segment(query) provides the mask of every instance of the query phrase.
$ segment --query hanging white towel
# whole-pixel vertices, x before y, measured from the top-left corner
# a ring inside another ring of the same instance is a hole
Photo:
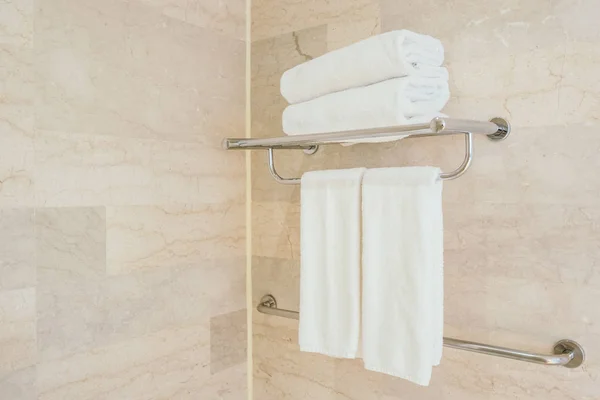
[[[376,35],[346,47],[328,53],[299,65],[285,72],[282,76],[280,84],[281,93],[290,104],[304,102],[331,93],[355,87],[364,86],[390,79],[410,75],[447,79],[446,69],[432,68],[442,66],[444,59],[443,45],[438,39],[406,30],[399,30]]]
[[[301,182],[301,275],[299,344],[302,351],[319,353],[339,358],[355,358],[359,342],[360,320],[360,263],[361,235],[360,226],[361,182],[365,168],[343,170],[317,171],[304,173]]]
[[[440,362],[443,339],[443,241],[441,197],[443,185],[439,179],[439,169],[431,167],[409,167],[405,168],[385,168],[368,170],[363,179],[363,245],[362,354],[366,369],[381,372],[409,380],[420,385],[429,385],[432,367]]]
[[[374,128],[411,124],[430,121],[446,104],[450,95],[447,81],[439,79],[412,77],[396,78],[364,87],[350,89],[327,95],[306,102],[288,106],[283,112],[282,123],[284,132],[288,135],[308,134]],[[370,140],[360,140],[366,142]]]

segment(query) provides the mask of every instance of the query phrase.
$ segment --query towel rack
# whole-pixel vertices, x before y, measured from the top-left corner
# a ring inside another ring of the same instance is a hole
[[[553,354],[541,354],[479,343],[444,337],[443,342],[446,347],[474,352],[538,364],[561,366],[568,368],[576,368],[582,365],[585,359],[585,352],[581,345],[572,340],[566,339],[560,340],[554,345]],[[292,319],[299,319],[299,313],[294,311],[282,309],[278,308],[276,300],[272,295],[265,295],[261,300],[257,307],[258,312],[271,315]]]
[[[268,151],[268,164],[270,173],[276,182],[283,184],[300,184],[300,178],[285,178],[279,175],[275,167],[274,154],[274,149],[302,149],[307,154],[314,154],[320,145],[338,144],[360,139],[389,138],[404,134],[408,138],[461,134],[465,134],[465,156],[460,166],[451,172],[440,174],[440,179],[446,180],[455,179],[464,174],[471,164],[473,156],[473,134],[485,134],[490,140],[497,141],[504,140],[509,136],[511,128],[507,120],[497,117],[487,121],[478,121],[436,117],[429,123],[357,130],[305,135],[287,136],[272,138],[228,138],[223,141],[223,147],[227,150],[255,150],[260,149]]]

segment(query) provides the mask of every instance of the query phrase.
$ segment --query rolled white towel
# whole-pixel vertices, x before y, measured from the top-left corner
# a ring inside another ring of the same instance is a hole
[[[444,63],[444,51],[442,43],[433,37],[416,33],[406,30],[397,30],[374,36],[341,49],[336,50],[292,68],[283,74],[280,84],[281,94],[291,104],[307,101],[331,93],[351,88],[369,85],[389,79],[411,75],[417,75],[429,77],[447,79],[448,75],[446,70],[437,68]]]
[[[288,106],[284,111],[282,120],[284,132],[288,135],[310,134],[375,128],[412,124],[425,122],[438,115],[449,99],[449,90],[447,81],[440,79],[433,79],[411,76],[389,80],[364,87],[350,89],[330,94],[305,102]],[[365,139],[349,141],[353,143],[366,142],[378,142],[396,140],[404,136],[400,136],[395,138],[379,139]]]

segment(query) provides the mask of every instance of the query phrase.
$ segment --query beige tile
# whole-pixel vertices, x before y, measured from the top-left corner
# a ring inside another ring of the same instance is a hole
[[[327,50],[331,51],[342,48],[367,38],[371,36],[379,34],[381,30],[380,18],[378,9],[376,9],[377,13],[371,17],[366,16],[358,21],[342,22],[331,23],[327,25]]]
[[[253,296],[253,306],[257,306],[264,295],[271,294],[276,298],[279,307],[292,310],[299,310],[300,268],[300,259],[275,258],[254,256],[252,260]]]
[[[593,128],[580,125],[550,126],[542,128],[516,128],[515,135],[505,142],[493,143],[482,137],[477,138],[475,145],[476,152],[472,168],[460,179],[445,185],[445,201],[454,203],[463,202],[467,199],[478,202],[493,203],[558,204],[585,206],[593,206],[598,204],[598,181],[595,176],[598,162],[595,154],[600,145],[599,139]]]
[[[431,383],[429,387],[422,387],[411,383],[405,380],[382,374],[364,370],[362,360],[336,360],[335,367],[334,389],[339,393],[331,399],[386,399],[393,400],[407,399],[432,400],[445,399],[444,395],[444,380],[442,376],[442,371],[435,367],[432,377]]]
[[[34,213],[34,209],[12,209],[2,208],[0,212],[0,290],[5,290],[22,288],[35,286],[36,282],[35,247],[35,234],[33,217]]]
[[[40,132],[36,139],[36,188],[37,203],[44,206],[137,205],[180,205],[226,203],[243,199],[244,193],[244,157],[242,153],[232,154],[208,150],[201,144],[169,142],[105,136],[75,135],[45,132]]]
[[[97,347],[121,342],[162,330],[203,324],[207,326],[211,316],[230,312],[245,307],[245,289],[244,258],[205,261],[202,265],[182,268],[154,268],[117,276],[93,278],[86,276],[75,276],[70,272],[60,269],[39,272],[38,335],[40,358],[45,361],[55,360],[79,352],[93,351]]]
[[[447,279],[466,275],[479,279],[496,277],[569,284],[590,285],[597,285],[600,280],[596,266],[600,261],[599,231],[600,211],[595,207],[587,207],[556,205],[546,205],[471,203],[466,202],[462,204],[450,204],[445,206],[445,259]]]
[[[169,328],[203,324],[208,325],[210,316],[229,313],[245,307],[245,266],[244,257],[197,260],[194,265],[162,266],[112,277],[106,275],[105,257],[106,238],[104,208],[58,208],[54,209],[41,209],[36,216],[37,234],[38,273],[37,326],[39,354],[42,361],[55,360],[69,355],[126,340]]]
[[[135,137],[202,142],[217,147],[223,137],[244,135],[244,43],[163,15],[158,10],[138,2],[78,0],[44,0],[39,3],[36,26],[36,71],[39,79],[37,109],[37,123],[39,128],[74,133],[93,133],[127,137]]]
[[[210,376],[209,359],[209,334],[205,324],[183,328],[174,328],[111,345],[98,347],[92,350],[47,362],[41,362],[38,366],[38,399],[44,400],[72,398],[113,400],[128,399],[179,399],[199,391]]]
[[[44,273],[48,271],[63,271],[75,277],[88,277],[97,279],[104,276],[106,272],[106,212],[104,207],[76,208],[60,207],[62,208],[41,208],[36,211],[35,220],[37,267],[40,272]]]
[[[224,258],[216,260],[206,260],[201,266],[185,268],[176,268],[172,270],[172,278],[173,282],[165,297],[169,299],[167,311],[176,324],[194,323],[200,321],[208,323],[207,317],[233,312],[246,307],[246,295],[245,256],[236,258]]]
[[[297,344],[297,321],[282,320],[277,321],[277,317],[258,316],[253,325],[254,365],[254,398],[264,400],[294,399],[334,399],[337,391],[334,387],[335,365],[334,359],[310,353],[300,353]]]
[[[32,105],[34,98],[33,56],[33,49],[26,47],[21,47],[3,43],[0,42],[0,58],[2,65],[0,68],[0,79],[0,110],[11,110],[11,107],[19,106],[23,107]],[[18,127],[23,128],[23,122],[12,121]],[[6,7],[7,3],[2,3],[2,7]],[[32,132],[28,131],[29,135]]]
[[[284,202],[261,202],[257,201],[253,203],[252,214],[252,227],[255,232],[260,232],[260,235],[256,235],[253,241],[253,255],[261,257],[276,258],[296,260],[300,260],[300,207],[298,203]]]
[[[15,372],[0,376],[0,398],[14,400],[37,400],[35,387],[36,371],[36,367],[30,367]]]
[[[324,54],[327,50],[327,26],[323,25],[309,29],[285,34],[269,39],[253,42],[252,48],[252,137],[268,137],[279,136],[283,134],[281,126],[281,115],[287,104],[286,100],[280,95],[279,88],[280,78],[284,71],[311,58]],[[287,201],[291,198],[299,195],[298,187],[292,186],[284,187],[274,182],[268,171],[266,161],[266,154],[260,152],[253,155],[252,160],[252,199],[260,201]],[[311,161],[312,156],[306,156],[300,151],[284,151],[277,151],[275,157],[278,170],[283,177],[298,177]]]
[[[167,207],[108,207],[107,212],[107,261],[109,274],[120,274],[149,268],[166,267],[198,266],[210,259],[214,260],[226,257],[243,257],[245,253],[245,204],[227,203],[199,206],[181,207],[177,206]]]
[[[240,364],[244,364],[247,358],[247,310],[243,309],[237,311],[215,316],[210,319],[211,365],[211,373],[216,374]]]
[[[102,310],[100,300],[103,294],[99,286],[106,274],[106,220],[104,207],[95,208],[43,208],[38,210],[35,217],[36,233],[37,275],[38,294],[37,303],[37,330],[40,359],[52,358],[92,345],[106,326],[103,317],[108,310]]]
[[[8,291],[0,291],[0,380],[14,372],[34,365],[36,361],[36,319],[35,315],[36,293],[35,288],[26,288]]]
[[[34,0],[10,0],[0,3],[0,46],[5,44],[23,47],[31,47],[33,40],[34,4]]]
[[[207,379],[202,381],[190,382],[194,386],[194,390],[180,391],[174,399],[181,400],[212,399],[225,400],[245,400],[248,398],[247,391],[247,370],[246,363],[242,363],[216,374],[212,375]]]
[[[152,268],[112,277],[105,274],[106,234],[103,208],[60,208],[56,209],[41,209],[36,218],[37,228],[38,280],[37,327],[40,359],[46,361],[58,359],[62,357],[169,328],[202,324],[208,324],[210,316],[238,310],[245,306],[245,289],[244,258],[225,258],[201,261],[196,265]]]
[[[193,0],[180,1],[176,0],[139,0],[142,2],[158,9],[164,14],[170,17],[201,27],[207,28],[224,35],[238,39],[245,39],[246,21],[246,4],[244,0],[230,0],[225,2],[221,1]]]
[[[31,49],[2,44],[1,33],[0,36],[0,181],[0,206],[33,206],[33,162],[34,151],[33,144],[33,92],[32,53]],[[1,11],[2,7],[12,6],[8,3],[0,6],[0,14],[4,15]],[[3,27],[0,22],[0,32]]]
[[[366,16],[373,16],[377,14],[379,9],[379,2],[374,0],[358,0],[348,1],[340,0],[326,1],[310,0],[301,2],[290,0],[283,1],[265,0],[257,0],[252,2],[252,40],[257,41],[287,33],[314,27],[320,25],[345,21],[360,21]]]
[[[549,347],[557,340],[567,338],[583,341],[600,336],[594,322],[599,311],[588,306],[599,293],[598,289],[590,286],[493,277],[487,278],[476,278],[454,278],[446,280],[445,289],[445,313],[446,323],[456,326],[470,326],[488,330],[501,336],[519,335],[543,346]],[[564,320],[574,321],[566,327]],[[596,364],[593,357],[589,364]]]

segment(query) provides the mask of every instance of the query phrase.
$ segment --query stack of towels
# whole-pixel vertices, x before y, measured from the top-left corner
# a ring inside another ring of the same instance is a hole
[[[308,134],[363,129],[428,122],[438,115],[449,99],[448,72],[442,65],[444,61],[444,50],[440,41],[432,37],[405,30],[399,30],[378,35],[329,53],[294,67],[283,74],[280,85],[281,93],[290,104],[283,113],[283,130],[288,135]],[[366,139],[359,142],[383,141]],[[387,140],[397,140],[404,136],[399,136]]]
[[[319,353],[338,358],[362,358],[366,369],[400,377],[422,385],[429,385],[433,367],[441,362],[443,341],[443,260],[442,185],[439,168],[429,167],[408,167],[404,168],[356,169],[308,172],[301,179],[301,283],[299,343],[302,351]],[[443,66],[443,47],[437,39],[406,31],[397,31],[380,35],[312,60],[285,73],[281,82],[282,93],[291,104],[283,115],[284,130],[289,135],[360,129],[425,122],[436,116],[448,100],[448,74]]]

